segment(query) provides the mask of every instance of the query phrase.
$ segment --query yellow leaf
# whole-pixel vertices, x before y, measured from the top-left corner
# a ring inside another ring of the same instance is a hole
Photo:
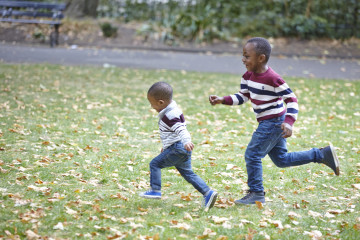
[[[255,203],[258,209],[263,209],[263,205],[262,202],[258,201],[255,201]]]

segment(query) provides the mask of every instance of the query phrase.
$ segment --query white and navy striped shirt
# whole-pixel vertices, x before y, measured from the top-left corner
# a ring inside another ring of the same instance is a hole
[[[229,105],[240,105],[250,100],[257,119],[259,121],[278,117],[286,114],[284,122],[293,125],[297,118],[298,112],[298,103],[295,95],[284,80],[274,71],[269,67],[265,73],[259,74],[251,72],[246,72],[241,79],[240,91],[236,94],[224,97],[224,104]],[[285,108],[284,102],[287,104]]]
[[[187,130],[184,115],[180,109],[177,105],[175,101],[172,101],[166,108],[161,111],[158,116],[159,120],[158,124],[159,124],[160,137],[163,145],[163,150],[175,143],[181,141],[184,145],[191,142],[191,138],[190,134]]]

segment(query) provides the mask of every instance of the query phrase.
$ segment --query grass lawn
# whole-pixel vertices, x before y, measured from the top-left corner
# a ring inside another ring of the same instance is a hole
[[[324,165],[315,164],[283,169],[276,167],[267,156],[263,161],[264,183],[266,191],[267,204],[263,206],[234,206],[233,201],[243,196],[247,186],[244,152],[257,123],[249,103],[242,106],[211,106],[208,102],[209,94],[226,95],[239,91],[240,76],[224,74],[210,74],[160,70],[154,71],[93,67],[76,67],[45,65],[0,65],[0,239],[226,239],[360,239],[360,81],[350,82],[339,80],[288,78],[286,80],[299,99],[300,112],[298,120],[295,124],[294,135],[288,141],[289,151],[297,151],[326,146],[331,141],[335,147],[341,164],[341,174],[338,178]],[[162,170],[163,200],[150,200],[139,198],[137,194],[149,188],[149,161],[160,152],[161,146],[158,134],[157,113],[151,109],[146,97],[146,93],[151,84],[160,80],[169,82],[174,87],[174,98],[183,110],[195,147],[192,160],[194,170],[213,188],[220,192],[216,206],[206,213],[201,207],[202,196],[172,168]]]

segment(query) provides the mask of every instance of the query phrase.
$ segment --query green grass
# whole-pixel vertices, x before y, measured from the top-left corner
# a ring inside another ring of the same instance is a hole
[[[30,238],[34,233],[45,239],[146,239],[267,239],[312,239],[311,234],[321,234],[323,239],[358,239],[360,235],[360,190],[355,188],[360,182],[360,81],[349,82],[340,80],[285,78],[299,99],[300,111],[299,118],[295,125],[294,135],[288,141],[289,151],[297,151],[326,146],[331,141],[336,148],[341,164],[341,175],[336,177],[323,165],[314,164],[284,169],[277,168],[267,156],[263,161],[264,183],[267,194],[267,203],[262,209],[255,206],[234,206],[233,201],[243,196],[246,185],[246,170],[243,155],[257,122],[249,104],[242,106],[211,106],[208,102],[209,94],[226,95],[238,92],[240,76],[223,74],[209,74],[159,70],[151,71],[111,68],[55,66],[51,65],[12,65],[0,64],[0,73],[0,238]],[[171,168],[162,170],[163,192],[164,199],[160,201],[142,199],[137,195],[149,187],[149,162],[161,149],[157,127],[157,114],[151,109],[146,97],[147,90],[152,83],[160,80],[167,81],[174,87],[174,98],[183,110],[195,145],[192,161],[194,170],[213,188],[219,192],[219,202],[208,213],[199,208],[202,198],[198,192]]]

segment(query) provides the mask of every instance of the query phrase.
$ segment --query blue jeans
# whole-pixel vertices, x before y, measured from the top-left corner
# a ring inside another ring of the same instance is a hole
[[[207,193],[210,189],[204,181],[197,175],[193,171],[191,165],[191,152],[189,152],[185,149],[183,144],[179,141],[167,148],[150,162],[150,185],[152,190],[159,191],[161,190],[161,169],[163,168],[175,166],[181,175],[186,181],[190,183],[203,195]]]
[[[295,152],[289,153],[287,152],[286,139],[282,137],[282,132],[281,125],[284,121],[285,115],[280,117],[262,121],[260,122],[258,127],[254,133],[250,142],[247,147],[245,154],[245,158],[248,177],[248,182],[249,190],[257,192],[264,191],[262,174],[262,163],[261,159],[265,157],[268,154],[271,159],[277,167],[283,168],[293,166],[297,166],[314,162],[319,162],[323,157],[323,155],[318,148],[314,148],[308,151]]]

